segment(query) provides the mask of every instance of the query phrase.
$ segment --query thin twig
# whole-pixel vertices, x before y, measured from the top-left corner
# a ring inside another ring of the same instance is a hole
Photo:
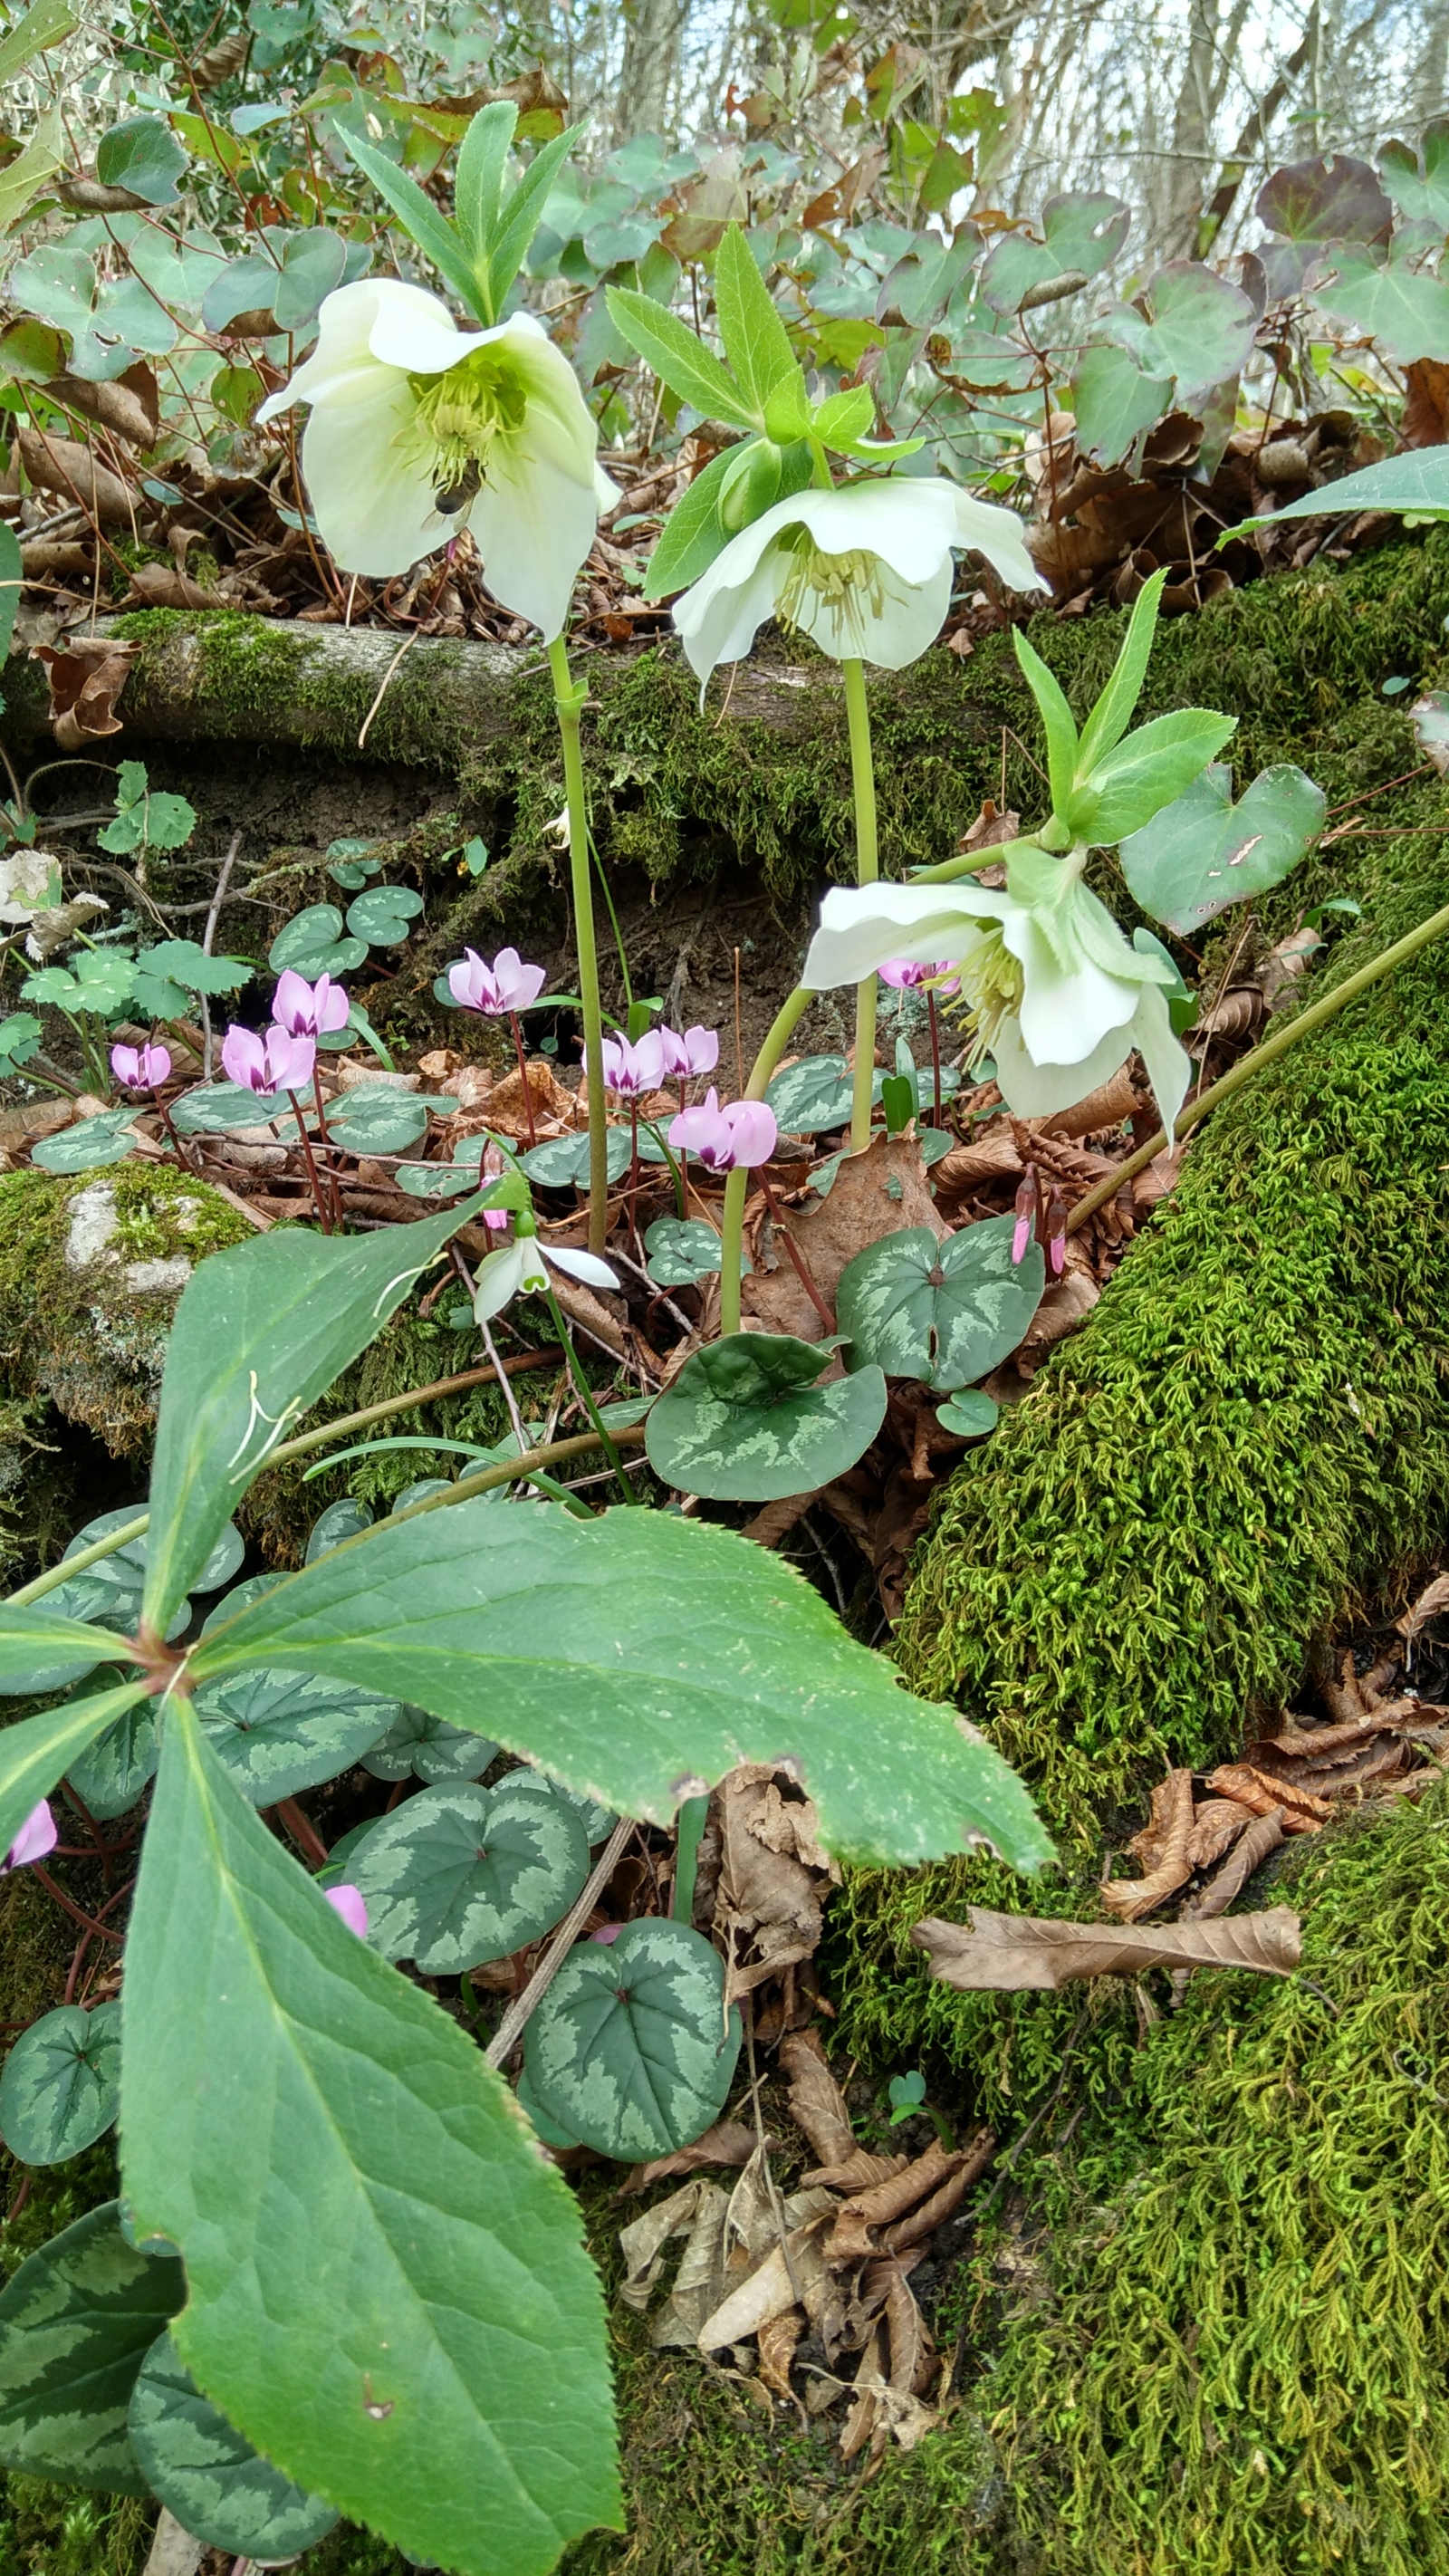
[[[225,855],[208,912],[201,945],[205,955],[212,954],[212,944],[231,872],[240,847],[242,831],[238,828]],[[207,995],[201,992],[198,996],[202,1015],[204,1044],[202,1081],[210,1083],[213,1069],[213,1034]]]
[[[522,1994],[510,2005],[484,2055],[493,2068],[503,2067],[532,2015],[560,1969],[579,1932],[613,1874],[625,1846],[636,1827],[633,1818],[619,1818],[599,1860],[570,1912],[566,1915],[543,1954]]]

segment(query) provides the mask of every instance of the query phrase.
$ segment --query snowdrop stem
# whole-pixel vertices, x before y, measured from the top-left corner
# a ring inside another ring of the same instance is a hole
[[[727,1174],[721,1221],[722,1251],[721,1282],[721,1335],[740,1331],[741,1310],[741,1258],[744,1213],[750,1173],[741,1166]],[[764,1101],[771,1078],[800,1018],[816,995],[802,986],[788,995],[762,1043],[743,1095],[746,1100]]]
[[[876,805],[869,714],[863,661],[856,657],[843,661],[855,816],[857,885],[874,883],[879,875]],[[874,971],[857,986],[854,1079],[850,1142],[851,1152],[865,1151],[870,1139],[876,1031],[877,979]]]
[[[571,1334],[554,1290],[550,1284],[543,1292],[552,1313],[559,1339],[565,1349],[568,1372],[614,1474],[623,1503],[634,1505],[640,1501],[624,1472],[618,1450],[603,1423],[582,1367],[577,1364]]]
[[[589,1250],[597,1256],[604,1252],[607,1236],[607,1138],[602,1049],[603,1040],[585,792],[580,740],[580,710],[585,692],[572,680],[564,642],[559,636],[547,647],[563,753],[569,826],[569,850],[580,992],[584,1025],[586,1081],[590,1146]]]
[[[1248,1053],[1215,1082],[1188,1101],[1174,1124],[1174,1142],[1186,1136],[1206,1115],[1304,1037],[1334,1018],[1345,1005],[1429,944],[1449,932],[1449,909],[1446,905]],[[1066,1220],[1066,1233],[1075,1233],[1102,1206],[1155,1159],[1169,1145],[1166,1133],[1161,1129],[1076,1203]]]

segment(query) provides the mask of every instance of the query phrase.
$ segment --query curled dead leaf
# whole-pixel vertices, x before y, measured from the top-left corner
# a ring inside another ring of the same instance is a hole
[[[50,716],[56,744],[63,751],[77,753],[85,742],[120,733],[122,726],[115,706],[125,685],[137,647],[135,642],[112,638],[71,637],[62,645],[36,645],[32,656],[45,667],[50,687]]]
[[[1104,1884],[1099,1891],[1103,1905],[1129,1923],[1155,1909],[1187,1882],[1192,1866],[1189,1855],[1194,1815],[1192,1773],[1184,1769],[1172,1771],[1152,1792],[1152,1821],[1130,1846],[1142,1860],[1147,1874],[1138,1881],[1121,1880]]]
[[[779,2043],[778,2062],[789,2083],[789,2111],[824,2167],[850,2164],[858,2151],[844,2096],[828,2064],[819,2036],[813,2028],[787,2033]]]
[[[640,2194],[665,2178],[693,2173],[707,2166],[744,2168],[759,2145],[755,2131],[736,2121],[723,2120],[716,2123],[691,2144],[668,2155],[632,2167],[619,2188],[620,2196]],[[777,2143],[766,2139],[767,2148]]]
[[[1299,1918],[1291,1908],[1281,1907],[1216,1923],[1154,1927],[1107,1927],[1057,1920],[1012,1916],[972,1906],[970,1927],[928,1917],[913,1928],[911,1942],[927,1953],[933,1975],[963,1991],[1050,1991],[1073,1979],[1109,1974],[1133,1975],[1153,1966],[1231,1967],[1284,1976],[1297,1966],[1301,1950]]]
[[[1224,1915],[1256,1869],[1284,1840],[1283,1810],[1277,1809],[1253,1818],[1216,1874],[1200,1892],[1184,1904],[1179,1921],[1201,1923]]]
[[[32,482],[39,488],[80,505],[100,526],[132,528],[134,513],[127,483],[100,463],[85,444],[52,433],[22,428],[16,437],[22,460]]]

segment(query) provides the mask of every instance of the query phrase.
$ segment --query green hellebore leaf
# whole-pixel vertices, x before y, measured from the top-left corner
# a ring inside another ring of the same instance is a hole
[[[772,391],[792,378],[799,379],[802,417],[789,433],[799,437],[810,415],[803,379],[784,324],[739,224],[730,224],[718,246],[714,280],[717,316],[725,353],[735,380],[754,411],[762,415]]]
[[[479,1498],[426,1509],[308,1567],[192,1650],[197,1682],[257,1663],[328,1672],[410,1699],[464,1728],[484,1709],[507,1745],[574,1789],[639,1819],[669,1824],[679,1801],[743,1761],[792,1759],[805,1779],[828,1847],[881,1861],[915,1862],[984,1834],[1017,1866],[1034,1867],[1050,1850],[1021,1784],[980,1739],[963,1737],[951,1713],[903,1694],[891,1667],[850,1638],[816,1592],[791,1568],[733,1533],[662,1513],[620,1509],[583,1522],[549,1501],[518,1510]]]
[[[1183,794],[1236,730],[1237,719],[1206,710],[1187,707],[1152,720],[1106,751],[1059,812],[1074,841],[1107,847],[1139,829],[1161,808]]]
[[[1432,520],[1449,515],[1449,446],[1407,451],[1342,478],[1289,504],[1223,532],[1218,547],[1257,528],[1285,519],[1377,509],[1407,513]]]
[[[1096,764],[1121,741],[1136,710],[1155,638],[1161,596],[1170,569],[1164,566],[1145,583],[1132,609],[1129,626],[1112,671],[1083,728],[1077,754],[1077,777],[1088,778]]]
[[[489,1766],[500,1748],[492,1740],[439,1718],[416,1706],[404,1704],[390,1728],[363,1757],[363,1768],[372,1776],[389,1782],[415,1777],[431,1786],[446,1781],[478,1779]]]
[[[766,1099],[783,1135],[810,1134],[839,1127],[851,1118],[852,1084],[843,1056],[822,1055],[802,1058],[775,1075],[767,1087]]]
[[[841,1275],[837,1293],[837,1313],[851,1370],[881,1368],[891,1375],[920,1379],[938,1393],[974,1384],[1007,1357],[1024,1337],[1044,1291],[1045,1269],[1041,1246],[1030,1242],[1019,1266],[1010,1260],[1015,1219],[1007,1215],[969,1225],[940,1243],[928,1227],[912,1228],[881,1238],[853,1257]]]
[[[343,915],[336,905],[321,903],[304,908],[287,922],[268,950],[268,963],[278,973],[289,967],[312,982],[325,971],[334,981],[366,961],[367,941],[358,937],[343,937]]]
[[[609,286],[606,290],[607,309],[616,327],[669,389],[704,415],[743,429],[762,429],[764,420],[723,365],[683,321],[647,296],[634,290]]]
[[[1177,935],[1189,937],[1233,903],[1263,893],[1290,873],[1322,830],[1326,808],[1325,794],[1300,768],[1284,763],[1261,773],[1234,808],[1231,802],[1231,770],[1224,764],[1212,763],[1184,794],[1123,841],[1119,855],[1128,887],[1147,913]]]
[[[39,2167],[64,2162],[94,2142],[114,2123],[119,2105],[120,2005],[105,2001],[88,2012],[70,2005],[44,2015],[13,2042],[0,2073],[0,2138],[20,2162]]]
[[[409,934],[409,925],[423,910],[423,898],[415,889],[383,885],[369,888],[358,895],[348,908],[346,919],[348,933],[370,945],[403,945]]]
[[[666,1217],[651,1224],[644,1235],[648,1274],[657,1286],[665,1289],[695,1284],[721,1271],[721,1239],[715,1228],[703,1220],[681,1220]],[[742,1276],[746,1265],[741,1255]]]
[[[985,1437],[994,1429],[999,1416],[999,1408],[995,1401],[978,1388],[968,1388],[952,1395],[936,1409],[936,1418],[943,1428],[965,1438]]]
[[[154,1452],[145,1605],[153,1625],[165,1627],[248,1487],[293,1423],[373,1338],[477,1203],[466,1203],[403,1228],[361,1238],[316,1238],[286,1229],[213,1255],[194,1272],[178,1303],[167,1347]]]
[[[338,1777],[384,1736],[398,1715],[398,1703],[365,1690],[324,1677],[262,1668],[204,1686],[196,1695],[196,1712],[227,1771],[254,1806],[265,1807]]]
[[[531,2096],[547,2116],[597,2152],[628,2162],[663,2155],[690,2143],[717,2119],[729,2094],[742,2036],[737,2006],[724,2013],[724,1964],[708,1939],[681,1923],[655,1918],[630,1923],[610,1945],[584,1941],[574,1948],[526,2026],[525,2067]]]
[[[382,1084],[361,1084],[348,1091],[327,1111],[327,1134],[344,1149],[355,1153],[384,1155],[404,1152],[427,1131],[428,1098]]]
[[[486,304],[486,291],[478,269],[466,252],[463,241],[416,180],[388,156],[338,120],[335,126],[337,137],[398,218],[406,232],[464,304],[487,325],[496,318]]]
[[[256,2452],[199,2391],[181,2359],[171,2332],[159,2335],[142,2364],[130,2400],[127,2420],[133,2448],[150,2488],[187,2532],[210,2547],[264,2562],[290,2558],[313,2546],[340,2518],[333,2506],[295,2486]]]
[[[156,2336],[187,2298],[181,2263],[142,2254],[126,2242],[118,2224],[119,2204],[113,2200],[88,2212],[23,2263],[0,2296],[0,2463],[25,2473],[91,2489],[143,2496],[147,2485],[129,2441],[126,2410],[137,2373]]]
[[[32,1161],[42,1168],[61,1174],[108,1166],[128,1157],[136,1140],[132,1131],[138,1111],[132,1106],[95,1114],[56,1134],[37,1141],[32,1148]]]
[[[166,2235],[185,2259],[188,2304],[174,2331],[181,2357],[234,2427],[283,2473],[411,2554],[467,2576],[544,2576],[573,2536],[619,2517],[602,2303],[570,2192],[544,2163],[503,2082],[446,2014],[348,1930],[228,1779],[186,1703],[171,1702],[128,1942],[122,2106],[124,2180],[139,2236]],[[332,1557],[298,1580],[332,1582],[347,1557]]]
[[[137,1803],[155,1773],[160,1752],[153,1700],[145,1697],[108,1724],[103,1733],[70,1762],[65,1775],[90,1816],[103,1823],[128,1813]],[[77,1700],[117,1687],[114,1671],[104,1668],[81,1684],[73,1697]]]
[[[458,1973],[484,1961],[510,1956],[551,1929],[577,1897],[588,1875],[589,1847],[580,1812],[538,1775],[524,1772],[509,1774],[491,1790],[463,1781],[424,1789],[376,1826],[353,1857],[350,1875],[368,1903],[368,1939],[387,1959],[411,1958],[424,1973]]]
[[[786,1336],[744,1333],[730,1336],[695,1353],[659,1398],[649,1416],[646,1445],[654,1470],[677,1488],[715,1499],[760,1502],[813,1489],[845,1471],[869,1446],[883,1420],[888,1390],[879,1370],[868,1369],[822,1386],[814,1384],[829,1356],[826,1348]]]
[[[1053,815],[1065,823],[1074,788],[1078,759],[1078,735],[1075,720],[1061,685],[1020,627],[1012,628],[1013,651],[1038,707],[1047,741],[1049,778]]]
[[[554,1188],[573,1186],[587,1188],[589,1173],[589,1136],[585,1134],[551,1139],[519,1156],[519,1169],[536,1185]],[[608,1129],[607,1150],[608,1178],[611,1184],[623,1176],[630,1164],[630,1130],[614,1125]]]

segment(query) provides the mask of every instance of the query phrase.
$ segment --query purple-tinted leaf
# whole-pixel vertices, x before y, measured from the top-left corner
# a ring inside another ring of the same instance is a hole
[[[1288,165],[1275,172],[1260,192],[1254,210],[1269,230],[1295,243],[1354,242],[1366,244],[1387,241],[1392,228],[1393,208],[1371,166],[1347,154],[1328,154]]]

